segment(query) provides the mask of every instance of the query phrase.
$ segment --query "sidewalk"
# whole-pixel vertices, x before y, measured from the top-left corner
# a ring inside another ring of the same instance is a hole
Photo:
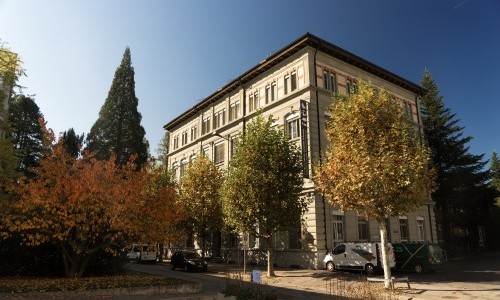
[[[325,270],[309,270],[275,269],[276,276],[272,278],[267,278],[265,267],[259,266],[260,267],[248,266],[247,273],[243,278],[250,281],[250,272],[255,268],[261,270],[262,274],[262,284],[270,287],[270,289],[277,288],[318,293],[331,297],[334,295],[343,296],[342,292],[346,290],[350,285],[364,283],[361,273],[351,272],[334,272],[330,273]],[[423,283],[419,280],[421,276],[409,273],[404,275],[396,274],[396,277],[404,276],[409,278],[411,289],[408,289],[407,284],[403,282],[399,282],[394,285],[397,292],[397,298],[401,300],[411,299],[415,300],[424,299],[500,299],[500,286],[493,284],[489,284],[469,282]],[[242,268],[234,265],[215,264],[211,264],[210,268],[212,275],[222,277],[226,274],[231,274],[242,273]],[[383,283],[370,283],[380,288]]]

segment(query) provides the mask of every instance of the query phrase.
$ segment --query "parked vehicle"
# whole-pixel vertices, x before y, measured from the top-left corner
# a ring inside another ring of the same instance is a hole
[[[443,251],[438,244],[420,243],[394,243],[393,246],[396,259],[396,269],[409,271],[413,271],[417,273],[421,273],[425,271],[434,271],[440,269],[444,260]]]
[[[336,269],[344,269],[363,270],[369,275],[371,275],[378,271],[383,269],[380,245],[379,243],[341,243],[335,247],[331,253],[327,253],[323,262],[327,270],[332,271]],[[389,264],[391,268],[394,268],[396,264],[393,250],[391,244],[388,244],[388,248]]]
[[[154,244],[145,244],[141,245],[133,244],[129,251],[127,253],[127,258],[132,261],[135,261],[139,263],[156,263],[157,259],[157,252],[156,245]]]
[[[206,260],[201,257],[198,253],[189,251],[178,251],[173,253],[171,260],[171,266],[173,271],[176,268],[181,268],[187,271],[207,271],[207,267],[208,265]]]
[[[133,261],[137,261],[137,258],[138,260],[140,254],[140,250],[138,246],[137,248],[137,245],[134,245],[129,249],[124,250],[128,253],[126,255],[128,260]]]

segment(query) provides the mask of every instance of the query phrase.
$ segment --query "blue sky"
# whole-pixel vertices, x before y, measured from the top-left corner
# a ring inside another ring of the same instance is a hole
[[[137,98],[153,155],[163,134],[163,125],[259,62],[307,32],[318,36],[416,83],[420,83],[424,68],[428,68],[439,86],[446,103],[461,121],[465,134],[475,137],[470,144],[472,153],[490,156],[493,150],[500,151],[499,117],[500,113],[500,0],[430,0],[400,1],[396,0],[304,1],[285,0],[249,1],[190,0],[166,1],[112,0],[48,1],[26,0],[0,0],[0,39],[21,56],[27,75],[20,80],[24,93],[33,94],[50,127],[57,133],[73,127],[77,133],[88,133],[108,93],[115,71],[119,64],[126,46],[130,46],[135,74]]]

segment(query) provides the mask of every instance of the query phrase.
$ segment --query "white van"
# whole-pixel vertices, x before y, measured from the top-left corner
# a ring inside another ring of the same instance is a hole
[[[145,244],[141,245],[133,244],[130,250],[127,254],[127,258],[131,261],[135,261],[139,263],[156,263],[157,257],[156,244]]]
[[[368,275],[372,275],[377,270],[383,270],[380,243],[341,243],[335,247],[331,253],[327,253],[323,262],[326,269],[330,271],[337,269],[346,269],[361,270],[365,271]],[[391,268],[394,268],[396,264],[395,259],[394,252],[391,244],[389,242],[388,247],[389,264]]]

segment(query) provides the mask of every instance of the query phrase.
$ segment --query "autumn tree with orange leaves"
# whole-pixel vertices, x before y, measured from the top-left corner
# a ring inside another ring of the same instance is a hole
[[[84,274],[87,264],[96,253],[103,250],[115,254],[126,243],[135,242],[164,240],[174,236],[166,231],[182,214],[175,210],[175,192],[173,186],[161,180],[161,172],[147,167],[138,170],[132,161],[122,166],[115,164],[115,157],[105,160],[98,160],[88,154],[79,159],[72,156],[65,150],[62,140],[56,143],[52,132],[45,130],[47,151],[36,169],[34,179],[22,179],[16,188],[19,194],[19,199],[12,203],[7,214],[4,214],[1,231],[2,237],[6,238],[15,233],[21,235],[23,244],[35,246],[45,243],[56,243],[60,248],[64,262],[66,275],[70,277],[80,277]]]

